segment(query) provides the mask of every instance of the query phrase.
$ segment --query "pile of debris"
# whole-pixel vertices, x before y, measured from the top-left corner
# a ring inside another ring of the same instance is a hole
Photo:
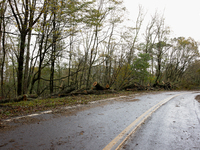
[[[51,95],[55,97],[57,96],[60,97],[72,96],[81,95],[95,94],[97,95],[101,94],[116,93],[116,91],[110,90],[110,86],[108,84],[104,87],[99,84],[98,82],[94,82],[93,84],[93,88],[90,90],[88,90],[85,88],[77,90],[73,89],[75,88],[61,91],[57,94],[55,95]]]
[[[21,95],[19,96],[14,98],[10,98],[2,99],[1,98],[0,103],[6,103],[13,102],[26,101],[30,101],[35,99],[38,98],[38,95],[34,94],[23,94],[25,95]]]
[[[170,83],[171,82],[165,82],[167,83],[162,82],[162,84],[159,84],[158,82],[152,86],[149,85],[149,84],[146,86],[144,86],[136,82],[134,82],[134,83],[127,86],[123,88],[123,90],[130,91],[141,91],[148,90],[146,91],[155,90],[163,90],[161,89],[167,90],[171,90],[172,88],[172,87]]]
[[[48,98],[54,98],[71,96],[82,95],[94,94],[96,95],[114,93],[118,93],[114,90],[110,90],[110,87],[108,83],[105,87],[104,87],[99,84],[98,82],[94,82],[93,84],[93,88],[90,90],[89,90],[85,88],[77,90],[76,91],[75,87],[70,87],[62,90],[57,93],[52,94],[47,97]],[[136,82],[134,82],[134,83],[127,86],[122,89],[123,90],[129,91],[133,91],[156,90],[164,89],[167,90],[171,90],[172,88],[170,82],[165,82],[167,83],[162,82],[162,84],[159,84],[158,82],[152,86],[149,85],[149,84],[146,86],[144,86]],[[15,98],[9,99],[1,99],[0,102],[1,103],[15,102],[24,101],[28,101],[33,100],[39,97],[35,94],[25,94],[20,96],[19,96]]]

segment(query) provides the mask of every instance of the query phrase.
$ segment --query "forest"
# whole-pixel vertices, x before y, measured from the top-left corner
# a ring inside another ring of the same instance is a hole
[[[126,9],[123,5],[123,0],[18,0],[4,0],[0,2],[0,99],[13,98],[25,94],[36,94],[40,96],[46,96],[54,94],[64,90],[70,90],[91,89],[94,83],[98,83],[103,87],[107,86],[112,90],[123,90],[130,85],[137,84],[143,86],[154,86],[169,83],[175,89],[200,89],[200,65],[198,45],[200,44],[191,37],[172,37],[171,31],[170,27],[166,24],[164,15],[155,11],[148,23],[144,24],[146,12],[142,6],[138,6],[138,13],[132,24],[126,23]]]

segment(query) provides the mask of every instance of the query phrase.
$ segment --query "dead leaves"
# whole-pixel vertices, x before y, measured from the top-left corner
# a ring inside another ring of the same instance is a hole
[[[82,131],[78,134],[81,135],[85,134],[84,133],[84,131]]]

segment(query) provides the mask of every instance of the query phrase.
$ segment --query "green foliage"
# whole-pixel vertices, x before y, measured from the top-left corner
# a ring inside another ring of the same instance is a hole
[[[119,74],[118,73],[116,81],[114,87],[114,88],[118,90],[125,86],[125,85],[129,84],[132,71],[131,73],[131,66],[127,63],[128,64],[124,64],[121,68]]]
[[[180,86],[181,88],[190,89],[200,89],[200,61],[196,61],[191,64],[189,66],[184,73],[182,79],[180,81]]]
[[[140,83],[142,83],[146,81],[147,81],[148,78],[150,74],[149,73],[147,70],[150,66],[148,60],[149,62],[150,58],[149,54],[143,53],[145,54],[141,53],[138,55],[139,57],[135,59],[132,66],[133,74]]]
[[[168,61],[166,62],[165,71],[165,77],[167,81],[174,82],[181,79],[185,73],[186,73],[190,70],[195,68],[199,68],[197,64],[196,67],[192,67],[198,62],[192,63],[198,58],[199,54],[198,49],[198,45],[196,41],[195,41],[191,38],[185,39],[187,38],[181,37],[177,37],[179,38],[174,38],[172,41],[173,46],[172,48],[172,52],[171,50],[168,57]],[[192,70],[195,71],[190,73],[195,74],[196,70]],[[190,76],[192,75],[187,74]],[[197,75],[195,78],[198,77]]]
[[[76,85],[76,90],[86,86],[89,87],[94,81],[98,81],[101,85],[109,83],[111,88],[120,89],[129,84],[135,82],[139,82],[144,85],[148,81],[151,83],[165,79],[164,81],[177,82],[181,82],[186,85],[189,84],[196,85],[200,84],[198,65],[191,65],[198,57],[198,43],[191,38],[178,37],[172,40],[170,44],[168,37],[170,30],[164,25],[164,18],[156,15],[153,18],[146,31],[145,41],[140,41],[140,31],[144,17],[144,13],[142,8],[139,9],[139,14],[135,25],[123,27],[120,24],[124,18],[124,10],[122,0],[69,0],[59,1],[55,0],[47,1],[41,1],[36,0],[34,4],[29,1],[21,1],[21,3],[15,3],[11,0],[5,11],[5,18],[0,20],[0,26],[7,25],[6,29],[5,39],[3,39],[3,31],[0,41],[1,48],[6,50],[6,60],[4,66],[0,65],[3,70],[3,79],[0,87],[0,91],[4,91],[0,94],[7,98],[15,97],[17,89],[27,87],[28,92],[33,93],[38,93],[42,96],[49,94],[49,82],[53,81],[54,92],[58,92],[62,87],[65,88],[69,86]],[[0,3],[0,12],[4,11],[3,6],[5,0]],[[150,54],[140,54],[136,57],[136,50]],[[151,63],[151,75],[149,72],[149,59]],[[54,73],[53,77],[49,80],[51,73]],[[20,47],[22,34],[24,37]],[[30,6],[25,10],[26,3]],[[53,101],[48,107],[54,106]],[[180,80],[183,76],[186,80]],[[14,30],[8,32],[9,28]],[[30,36],[30,43],[27,42]],[[24,28],[23,33],[20,28]],[[11,59],[14,63],[11,65]],[[19,78],[19,69],[21,74]],[[30,107],[33,107],[30,102]],[[39,70],[41,68],[41,75]]]
[[[101,13],[100,10],[94,9],[92,9],[88,11],[88,15],[86,16],[85,23],[91,27],[94,26],[102,26],[101,19],[102,15],[104,15],[104,13]]]

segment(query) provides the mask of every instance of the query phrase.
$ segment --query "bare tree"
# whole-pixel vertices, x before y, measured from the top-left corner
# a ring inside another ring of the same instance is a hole
[[[166,65],[165,75],[166,79],[172,82],[176,81],[180,81],[184,73],[190,64],[194,62],[199,56],[198,48],[198,44],[194,39],[190,38],[187,39],[183,37],[180,37],[172,39],[172,47],[169,52],[168,55],[168,61]]]
[[[16,22],[18,30],[20,34],[20,50],[18,56],[18,74],[17,76],[18,82],[17,94],[20,95],[22,94],[22,87],[24,63],[24,57],[26,46],[26,38],[30,30],[32,30],[33,26],[34,26],[41,16],[46,5],[48,1],[43,1],[45,2],[41,5],[39,2],[37,6],[37,0],[32,0],[34,1],[26,0],[21,2],[23,3],[19,3],[15,0],[8,0],[11,10]],[[31,11],[37,11],[38,9],[38,14],[37,16]]]
[[[162,68],[162,64],[164,60],[164,56],[167,51],[168,51],[171,46],[169,43],[169,39],[168,36],[170,32],[169,27],[168,28],[165,24],[165,20],[163,16],[159,18],[158,19],[156,23],[156,33],[155,31],[156,37],[156,41],[153,48],[154,48],[153,51],[156,61],[156,78],[154,84],[156,85],[162,78],[162,74],[161,70]]]
[[[128,32],[130,33],[131,32],[133,33],[133,37],[131,38],[133,38],[130,42],[129,44],[128,42],[129,46],[129,50],[127,58],[128,58],[128,64],[131,64],[133,57],[133,55],[135,51],[136,47],[136,43],[138,39],[138,38],[141,28],[145,15],[144,16],[144,11],[142,7],[143,6],[139,6],[139,11],[136,22],[135,26],[131,28],[130,27]]]
[[[0,93],[2,98],[4,98],[4,66],[6,54],[5,39],[6,38],[5,35],[6,24],[5,17],[5,13],[7,8],[6,1],[2,1],[0,4],[0,73],[1,79],[0,77],[1,83],[0,81],[1,87],[1,93]]]

